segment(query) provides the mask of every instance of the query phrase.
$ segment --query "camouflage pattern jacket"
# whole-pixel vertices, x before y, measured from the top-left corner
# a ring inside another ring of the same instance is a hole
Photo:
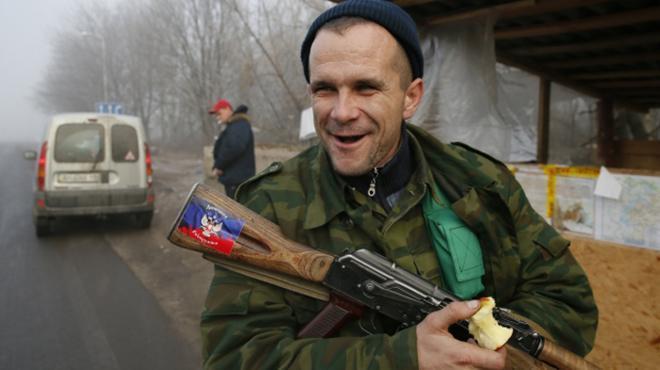
[[[497,303],[541,325],[560,344],[581,355],[588,353],[593,345],[597,323],[597,309],[586,275],[567,248],[569,244],[532,209],[520,186],[503,164],[464,146],[442,144],[421,129],[409,125],[410,142],[417,167],[394,208],[388,213],[374,201],[350,188],[335,175],[321,146],[313,147],[284,163],[275,163],[239,188],[238,199],[245,205],[280,225],[285,235],[301,243],[336,254],[360,248],[375,250],[407,269],[443,287],[438,261],[428,238],[421,207],[422,200],[434,181],[451,201],[453,210],[477,235],[482,246],[485,269],[483,296],[493,296]],[[296,339],[296,332],[321,310],[325,303],[231,273],[216,266],[201,321],[205,369],[417,369],[416,335],[414,327],[397,331],[396,323],[371,311],[345,326],[335,337],[327,339]]]

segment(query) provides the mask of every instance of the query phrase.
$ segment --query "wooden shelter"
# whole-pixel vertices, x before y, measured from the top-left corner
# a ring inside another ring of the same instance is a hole
[[[394,2],[406,9],[422,28],[495,16],[494,32],[497,61],[537,75],[541,80],[539,94],[537,162],[547,163],[549,135],[549,105],[551,81],[598,99],[598,146],[600,160],[608,166],[654,169],[660,169],[660,141],[634,141],[614,140],[614,108],[645,112],[652,108],[660,108],[660,2],[651,0],[454,0],[395,0]]]
[[[421,28],[495,17],[494,32],[496,57],[499,62],[521,69],[539,77],[537,161],[544,164],[548,161],[551,82],[557,83],[598,100],[598,146],[600,159],[604,165],[611,167],[636,168],[660,170],[660,140],[619,140],[615,138],[614,109],[642,112],[660,108],[660,1],[652,0],[394,0],[411,14]],[[657,314],[657,279],[660,256],[657,250],[633,248],[571,233],[563,233],[572,241],[571,250],[588,273],[599,309],[600,321],[594,350],[586,357],[604,369],[654,369],[658,367],[660,318]],[[623,170],[636,174],[658,174],[649,171]]]

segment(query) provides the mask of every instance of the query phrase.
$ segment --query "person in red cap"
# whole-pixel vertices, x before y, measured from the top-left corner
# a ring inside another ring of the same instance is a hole
[[[225,99],[220,99],[208,112],[215,116],[219,125],[226,124],[226,128],[217,139],[214,145],[213,155],[214,159],[213,174],[218,177],[218,181],[223,184],[226,194],[232,199],[240,183],[255,175],[254,139],[249,118],[247,114],[248,109],[245,105],[241,105],[234,111],[230,102]]]

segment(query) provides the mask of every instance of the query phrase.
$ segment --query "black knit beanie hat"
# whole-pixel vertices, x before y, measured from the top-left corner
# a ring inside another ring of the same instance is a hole
[[[397,40],[406,52],[412,71],[413,79],[423,76],[423,57],[420,46],[415,23],[410,15],[397,5],[385,0],[347,0],[323,12],[311,25],[301,47],[301,57],[306,81],[310,82],[309,69],[309,55],[312,44],[319,29],[328,22],[334,19],[342,17],[360,17],[375,22],[389,31]]]

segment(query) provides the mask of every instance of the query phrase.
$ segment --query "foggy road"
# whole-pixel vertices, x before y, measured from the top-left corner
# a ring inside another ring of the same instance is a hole
[[[23,159],[23,149],[36,149],[36,146],[1,143],[0,148],[0,341],[0,369],[195,369],[200,367],[200,351],[183,338],[155,298],[111,247],[110,240],[118,235],[126,239],[136,238],[137,245],[150,242],[149,230],[135,230],[130,223],[115,219],[57,223],[58,233],[42,239],[36,238],[31,218],[32,191],[34,180],[34,162]]]

